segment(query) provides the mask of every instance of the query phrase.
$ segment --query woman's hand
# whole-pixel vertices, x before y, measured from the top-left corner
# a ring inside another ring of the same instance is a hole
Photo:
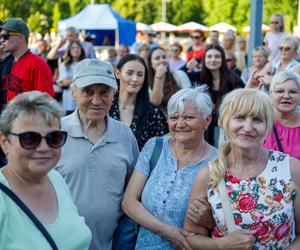
[[[175,246],[176,249],[185,250],[192,250],[192,249],[189,245],[186,239],[186,236],[188,236],[192,234],[182,229],[178,228],[174,226],[169,225],[165,225],[164,229],[163,230],[162,236],[166,239],[171,242],[173,246]]]
[[[255,71],[249,79],[246,85],[247,89],[248,88],[260,89],[263,86],[264,82],[262,81],[263,75],[261,75]]]
[[[202,197],[198,196],[197,196],[193,202],[192,202],[188,208],[187,212],[187,216],[195,223],[204,227],[211,229],[215,226],[215,222],[213,218],[211,208],[207,200]]]
[[[194,58],[192,59],[188,62],[187,63],[186,68],[187,66],[188,72],[194,71],[192,70],[196,68],[200,65],[199,64],[198,61]]]
[[[241,229],[243,230],[238,230],[232,233],[231,233],[224,237],[220,238],[218,238],[218,249],[229,250],[251,250],[257,238],[253,235],[257,232],[254,230],[247,230]]]
[[[155,78],[162,79],[166,74],[168,70],[167,67],[167,65],[161,63],[156,69],[155,74]]]

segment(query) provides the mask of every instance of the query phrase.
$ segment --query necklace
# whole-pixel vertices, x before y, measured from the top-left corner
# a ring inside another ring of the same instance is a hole
[[[178,165],[180,165],[185,166],[190,165],[197,162],[201,159],[202,159],[205,154],[207,145],[206,145],[207,143],[205,142],[203,147],[201,147],[201,151],[199,155],[196,159],[197,160],[191,159],[193,160],[188,160],[184,161],[181,159],[179,159],[178,154],[176,153],[177,149],[176,151],[176,147],[175,145],[174,152],[174,153],[177,159]],[[182,164],[179,164],[180,163]]]
[[[262,151],[260,151],[257,158],[256,163],[251,165],[252,166],[247,168],[245,167],[236,167],[236,160],[234,156],[233,158],[232,167],[240,172],[249,173],[250,171],[251,175],[252,175],[254,171],[253,170],[253,166],[258,166],[257,170],[258,169],[262,169],[261,168],[263,164],[263,160],[261,160],[261,157]]]

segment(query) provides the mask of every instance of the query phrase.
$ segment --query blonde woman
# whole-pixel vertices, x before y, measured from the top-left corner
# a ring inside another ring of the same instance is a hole
[[[262,144],[264,139],[272,127],[274,116],[272,103],[266,93],[252,89],[237,89],[226,95],[220,107],[219,126],[223,128],[228,138],[227,142],[220,148],[217,159],[200,171],[194,183],[190,197],[190,204],[198,196],[207,201],[212,213],[215,225],[211,231],[207,226],[201,226],[186,216],[184,229],[195,234],[187,237],[188,242],[193,249],[284,249],[300,249],[300,210],[294,208],[299,208],[300,200],[296,193],[300,187],[300,162],[288,155],[276,151],[263,149]],[[225,187],[228,195],[230,212],[233,216],[233,232],[228,232],[229,227],[226,223],[218,183],[225,179]],[[211,232],[215,238],[209,238]]]

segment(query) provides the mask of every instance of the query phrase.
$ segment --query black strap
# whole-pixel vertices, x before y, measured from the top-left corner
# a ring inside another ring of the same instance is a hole
[[[152,154],[150,160],[150,174],[155,167],[160,156],[162,150],[163,142],[163,138],[161,137],[156,137],[155,139],[155,143]]]
[[[273,126],[273,130],[277,144],[280,151],[281,152],[285,153],[284,152],[280,139],[279,138],[279,136],[277,130],[275,126],[275,123]]]
[[[5,184],[0,183],[0,189],[16,203],[24,212],[32,221],[40,231],[49,243],[51,246],[53,250],[58,250],[58,248],[55,243],[54,241],[48,232],[44,227],[42,224],[30,210],[23,202],[20,198],[18,198],[16,194],[4,185]]]

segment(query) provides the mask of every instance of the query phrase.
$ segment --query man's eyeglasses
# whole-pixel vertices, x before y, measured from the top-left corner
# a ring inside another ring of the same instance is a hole
[[[295,98],[299,93],[299,91],[295,89],[293,89],[286,91],[283,89],[278,89],[271,92],[277,97],[281,97],[280,98],[284,96],[287,93],[291,98]]]
[[[19,138],[20,145],[25,149],[27,149],[31,150],[37,148],[40,144],[42,139],[45,138],[46,142],[47,143],[49,147],[56,149],[61,147],[65,144],[67,137],[67,133],[68,132],[56,130],[58,131],[53,131],[49,133],[45,136],[43,136],[39,133],[35,132],[28,132],[18,133],[20,134],[9,132],[8,134],[16,136],[20,137]]]
[[[226,62],[232,62],[234,60],[232,58],[228,58],[227,57]]]
[[[279,21],[271,21],[270,24],[279,24]]]
[[[291,50],[291,47],[279,47],[279,50],[282,51],[287,52]]]
[[[21,35],[21,33],[15,32],[7,32],[9,33],[4,33],[0,34],[0,39],[2,40],[3,38],[4,41],[8,40],[10,36],[16,36]]]

